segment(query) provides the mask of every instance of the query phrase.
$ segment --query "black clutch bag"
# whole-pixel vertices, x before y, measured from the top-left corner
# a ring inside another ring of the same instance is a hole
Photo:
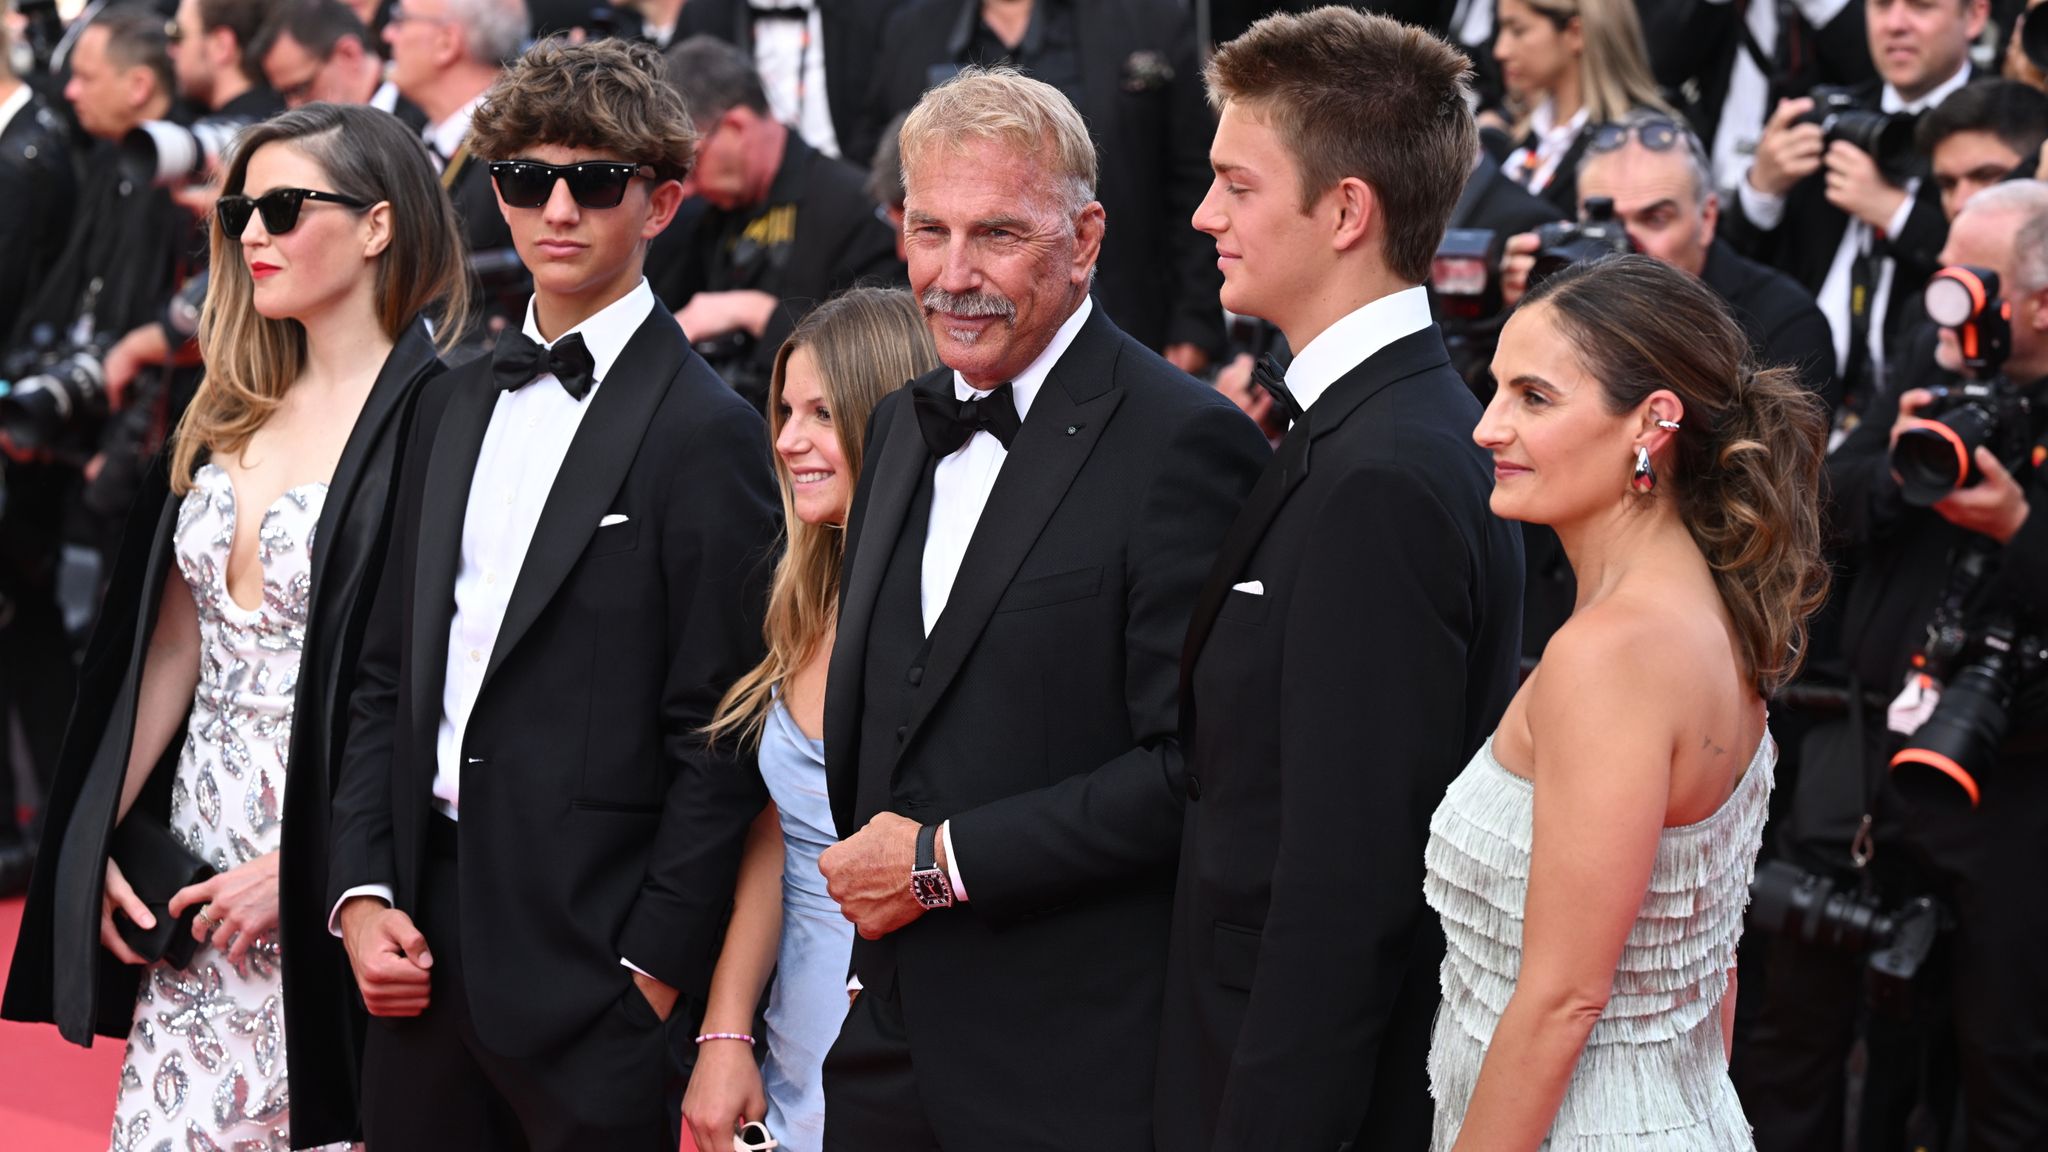
[[[136,894],[155,916],[155,928],[143,929],[118,910],[114,921],[122,941],[147,961],[161,960],[180,970],[188,964],[199,944],[190,931],[202,905],[194,903],[175,919],[168,914],[168,902],[177,891],[212,877],[216,870],[178,841],[166,825],[141,812],[132,812],[116,826],[110,844],[110,854]]]

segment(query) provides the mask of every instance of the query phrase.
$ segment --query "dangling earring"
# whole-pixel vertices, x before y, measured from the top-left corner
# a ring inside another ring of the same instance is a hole
[[[1649,454],[1644,446],[1638,445],[1635,451],[1636,457],[1631,482],[1632,489],[1639,494],[1648,495],[1654,491],[1657,483],[1657,477],[1652,466]]]

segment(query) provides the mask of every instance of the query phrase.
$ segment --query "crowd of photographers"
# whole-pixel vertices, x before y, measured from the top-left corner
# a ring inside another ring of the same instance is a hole
[[[1570,263],[1635,249],[1693,274],[1724,298],[1762,361],[1792,364],[1835,415],[1828,475],[1837,592],[1816,628],[1804,675],[1773,707],[1786,778],[1755,892],[1734,1068],[1761,1149],[2034,1147],[2048,1127],[2048,907],[2029,891],[2048,855],[2048,517],[2031,513],[2048,495],[2048,183],[2048,16],[2032,23],[2008,0],[1393,0],[1374,6],[1460,42],[1474,61],[1485,142],[1435,262],[1431,301],[1468,383],[1488,395],[1491,348],[1505,316],[1532,284]],[[0,63],[0,877],[0,891],[24,884],[34,848],[12,788],[52,760],[101,578],[140,470],[192,395],[211,170],[239,127],[310,100],[370,104],[403,120],[432,149],[463,224],[474,278],[496,326],[522,315],[527,286],[484,170],[465,151],[470,115],[505,61],[537,34],[637,35],[661,45],[704,139],[687,206],[650,251],[649,278],[701,353],[758,404],[777,345],[806,308],[855,282],[901,281],[902,184],[893,149],[897,118],[927,85],[970,63],[1010,62],[1068,91],[1096,134],[1110,228],[1095,294],[1122,327],[1228,393],[1276,439],[1286,424],[1252,380],[1255,360],[1288,353],[1271,329],[1220,312],[1212,245],[1186,223],[1209,181],[1199,53],[1280,4],[1166,0],[648,0],[631,11],[553,0],[94,0],[75,14],[16,0]],[[1556,540],[1529,534],[1525,655],[1533,661],[1576,594]]]

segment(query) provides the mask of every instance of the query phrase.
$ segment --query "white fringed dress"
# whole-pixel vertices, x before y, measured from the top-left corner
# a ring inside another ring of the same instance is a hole
[[[1612,995],[1576,1066],[1544,1147],[1554,1152],[1752,1152],[1754,1140],[1727,1072],[1720,1020],[1768,805],[1777,751],[1767,734],[1727,802],[1703,822],[1663,830],[1648,890],[1615,972]],[[1426,855],[1425,899],[1441,915],[1448,945],[1440,976],[1442,996],[1428,1059],[1436,1109],[1432,1152],[1447,1152],[1455,1142],[1493,1032],[1516,984],[1530,860],[1533,784],[1499,765],[1490,738],[1450,788],[1433,817]]]

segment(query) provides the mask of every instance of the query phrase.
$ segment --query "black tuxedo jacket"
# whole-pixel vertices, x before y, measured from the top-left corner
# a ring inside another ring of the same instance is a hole
[[[45,835],[0,1015],[10,1019],[54,1022],[72,1042],[89,1045],[93,1034],[123,1038],[129,1033],[140,969],[115,961],[97,942],[105,858],[133,738],[143,668],[166,579],[178,579],[171,549],[181,502],[170,492],[168,461],[161,457],[146,473],[128,523],[81,672],[79,690],[48,801]],[[330,1105],[352,1114],[354,1073],[339,1001],[307,1001],[305,991],[334,969],[336,942],[326,936],[323,894],[298,883],[324,856],[325,802],[332,785],[336,701],[345,703],[353,677],[355,645],[370,612],[371,575],[382,567],[398,446],[417,398],[442,369],[423,327],[415,324],[399,339],[372,388],[331,479],[317,526],[311,583],[313,602],[295,699],[281,864],[284,948],[292,954],[286,1001],[288,1034],[306,1041],[292,1056],[294,1133],[324,1126]],[[171,784],[184,740],[171,739],[134,809],[167,819]],[[302,933],[306,917],[321,925],[318,939]]]
[[[1718,234],[1740,253],[1786,273],[1810,294],[1818,295],[1848,227],[1850,217],[1825,199],[1824,169],[1802,180],[1788,192],[1783,218],[1775,229],[1763,230],[1745,214],[1739,194],[1724,204]],[[1940,263],[1937,256],[1946,243],[1948,224],[1941,207],[1938,185],[1923,172],[1906,224],[1899,234],[1885,239],[1896,265],[1883,327],[1887,346],[1896,341],[1917,309],[1913,304]],[[1861,106],[1875,109],[1879,104],[1882,82],[1871,81],[1853,87]]]
[[[1427,825],[1446,787],[1493,729],[1517,685],[1522,552],[1517,531],[1490,514],[1491,461],[1469,438],[1481,412],[1433,328],[1396,340],[1332,385],[1288,435],[1231,529],[1198,601],[1182,665],[1182,740],[1189,750],[1187,817],[1176,899],[1157,1100],[1160,1149],[1421,1150],[1429,1145],[1431,1113],[1425,1063],[1443,943],[1438,921],[1421,899]],[[1256,580],[1263,594],[1233,587]]]
[[[41,97],[31,94],[28,103],[17,111],[0,134],[0,203],[8,206],[0,215],[0,252],[9,253],[10,275],[0,279],[0,339],[13,330],[22,302],[32,299],[63,248],[77,198],[77,174],[65,124]]]
[[[890,14],[904,0],[815,0],[820,17],[828,106],[842,155],[856,166],[868,167],[872,157],[872,143],[866,151],[850,151],[846,144],[859,136],[871,70],[880,49],[883,29]],[[748,0],[697,0],[683,5],[670,43],[678,43],[696,34],[710,35],[752,52],[754,18]]]
[[[760,419],[687,348],[667,309],[658,301],[595,392],[556,478],[517,578],[462,745],[459,874],[464,975],[479,1040],[503,1056],[557,1053],[632,986],[622,956],[702,1004],[732,893],[743,832],[766,799],[758,774],[698,735],[727,686],[759,659],[766,584],[778,529],[776,492]],[[409,444],[392,545],[363,649],[333,820],[333,852],[322,914],[351,887],[384,883],[417,920],[453,596],[472,475],[498,392],[487,358],[456,369],[422,406]],[[617,1085],[578,1085],[579,1107],[603,1108]]]
[[[1206,152],[1216,124],[1205,103],[1189,16],[1175,0],[1075,0],[1073,6],[1083,91],[1067,93],[1088,124],[1099,154],[1098,196],[1108,221],[1094,295],[1118,327],[1153,349],[1187,341],[1216,353],[1223,345],[1223,316],[1218,300],[1221,284],[1213,241],[1188,224],[1212,180]],[[917,103],[937,66],[959,63],[948,46],[967,0],[913,0],[892,17],[882,42],[861,136],[848,144],[848,155],[868,159],[891,117]]]
[[[928,824],[948,819],[970,903],[930,914],[879,941],[856,941],[852,965],[871,995],[899,995],[929,1120],[946,1147],[1014,1147],[1024,1132],[1061,1149],[1151,1148],[1150,1094],[1173,866],[1181,824],[1181,755],[1175,736],[1177,655],[1194,597],[1224,531],[1269,449],[1249,419],[1125,335],[1096,310],[1038,392],[975,529],[944,611],[927,640],[915,609],[927,521],[909,513],[928,504],[933,462],[905,390],[878,405],[852,513],[825,715],[828,781],[837,830],[849,836],[884,808]],[[908,666],[874,671],[888,650],[906,653]],[[948,369],[926,379],[950,388]]]

